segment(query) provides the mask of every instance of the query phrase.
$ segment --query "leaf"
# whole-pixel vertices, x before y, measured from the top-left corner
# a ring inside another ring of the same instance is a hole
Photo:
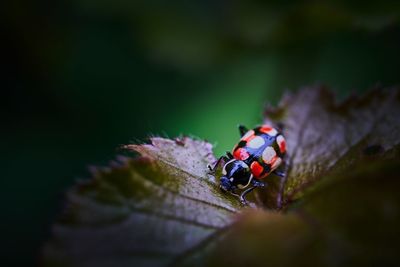
[[[236,198],[220,192],[217,181],[219,174],[214,177],[207,173],[207,165],[215,161],[211,146],[208,142],[186,138],[177,139],[151,138],[151,144],[129,145],[125,148],[137,151],[140,155],[134,159],[121,157],[108,168],[94,170],[92,179],[74,187],[67,194],[67,209],[54,226],[52,238],[43,248],[43,266],[195,266],[252,263],[262,265],[266,262],[276,265],[328,265],[338,266],[342,263],[361,263],[362,253],[352,252],[360,247],[362,252],[373,250],[375,240],[382,246],[382,240],[374,232],[372,242],[364,242],[369,228],[378,225],[383,228],[386,219],[389,224],[388,228],[380,231],[388,238],[398,218],[399,209],[394,189],[398,188],[398,180],[394,179],[398,165],[390,160],[399,158],[400,117],[399,90],[374,90],[360,98],[351,98],[341,103],[336,103],[331,93],[323,88],[309,88],[285,96],[277,108],[266,108],[266,121],[279,122],[283,125],[288,149],[288,177],[283,179],[271,174],[267,179],[268,187],[264,190],[258,190],[252,199],[255,203],[275,211],[243,211]],[[390,247],[382,253],[380,260],[393,252]],[[381,210],[389,214],[387,219]],[[374,220],[368,219],[370,214],[374,216]]]
[[[264,198],[264,202],[268,206],[274,208],[284,208],[290,203],[300,198],[304,190],[326,175],[332,172],[342,172],[354,166],[358,161],[368,157],[372,160],[390,155],[395,148],[399,146],[400,140],[400,95],[398,89],[374,90],[360,98],[352,97],[341,103],[337,103],[333,94],[324,87],[317,88],[306,88],[294,94],[287,94],[276,108],[268,107],[265,112],[266,122],[271,118],[282,123],[284,127],[284,135],[287,141],[288,159],[288,178],[283,181],[277,177],[273,177],[272,186],[263,192],[264,197],[274,195],[276,199]]]
[[[151,138],[151,145],[133,145],[129,147],[138,151],[143,156],[135,160],[122,158],[110,168],[96,170],[92,181],[73,188],[68,194],[69,206],[65,214],[53,229],[53,238],[44,249],[45,266],[159,266],[190,256],[192,252],[206,246],[218,232],[232,222],[232,216],[238,211],[239,203],[220,193],[213,177],[207,174],[207,165],[215,160],[209,143],[186,138],[176,141],[160,138]]]
[[[207,266],[317,266],[396,266],[398,259],[398,252],[400,248],[398,241],[399,236],[398,227],[400,220],[400,195],[397,190],[400,186],[399,169],[400,160],[373,164],[367,168],[363,165],[359,165],[353,172],[338,176],[329,177],[319,188],[304,197],[299,205],[286,214],[256,211],[243,214],[242,218],[231,228],[229,233],[224,238],[208,256]]]

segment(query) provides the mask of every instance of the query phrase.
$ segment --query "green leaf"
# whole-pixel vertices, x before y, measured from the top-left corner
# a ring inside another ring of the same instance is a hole
[[[381,252],[379,259],[390,259],[394,250],[382,243],[386,237],[390,237],[399,218],[400,209],[395,192],[398,187],[399,179],[395,179],[398,163],[390,161],[399,157],[400,117],[399,90],[375,90],[360,98],[352,98],[338,104],[330,92],[322,88],[313,88],[286,95],[277,108],[266,108],[266,120],[283,123],[288,151],[288,177],[283,179],[271,174],[267,179],[268,187],[263,190],[258,190],[251,200],[259,206],[275,210],[267,212],[263,210],[244,211],[235,197],[220,192],[217,181],[219,174],[214,177],[207,172],[207,165],[215,161],[211,144],[189,138],[174,139],[152,138],[151,144],[129,145],[125,147],[140,153],[136,158],[120,157],[107,168],[93,170],[93,179],[73,187],[67,194],[67,209],[54,226],[52,237],[43,248],[43,266],[176,266],[233,265],[242,266],[246,263],[280,265],[331,265],[338,266],[342,263],[361,264],[373,257],[361,256],[365,252],[370,252],[379,245],[386,249]],[[372,239],[368,241],[368,232],[375,226],[380,227],[378,232],[371,233]]]

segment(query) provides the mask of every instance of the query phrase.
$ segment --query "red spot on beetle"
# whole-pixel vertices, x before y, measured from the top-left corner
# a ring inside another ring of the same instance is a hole
[[[286,142],[284,138],[280,135],[279,137],[278,135],[277,141],[279,148],[280,149],[281,153],[285,153],[286,149]]]
[[[261,175],[264,170],[263,166],[256,161],[254,161],[250,166],[252,174],[257,178],[261,178]]]
[[[272,169],[272,165],[273,167],[276,162],[278,158],[277,156],[274,156],[269,163],[271,166]]]
[[[283,154],[286,150],[286,142],[283,140],[280,145],[280,149]]]
[[[254,130],[251,130],[249,131],[240,139],[247,142],[254,138],[255,137],[255,133]]]
[[[259,130],[261,132],[267,134],[274,129],[270,126],[266,125],[262,126]]]
[[[245,160],[249,157],[249,153],[245,150],[247,149],[242,148],[238,148],[234,151],[233,155],[235,159],[240,160]]]

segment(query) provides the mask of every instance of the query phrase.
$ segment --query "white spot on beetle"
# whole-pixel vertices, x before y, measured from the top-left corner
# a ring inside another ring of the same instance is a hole
[[[240,139],[244,140],[248,139],[250,137],[255,134],[254,130],[250,130]]]
[[[272,163],[276,155],[276,153],[273,147],[269,146],[265,148],[262,154],[262,158],[265,163],[270,164]]]
[[[276,129],[274,128],[270,129],[272,130],[267,131],[267,134],[271,136],[276,136],[278,133]]]
[[[286,149],[286,145],[284,137],[281,135],[279,135],[276,140],[280,149],[281,153],[284,153]]]
[[[256,149],[259,148],[265,144],[265,142],[263,138],[259,136],[256,136],[247,143],[247,146],[250,148]]]

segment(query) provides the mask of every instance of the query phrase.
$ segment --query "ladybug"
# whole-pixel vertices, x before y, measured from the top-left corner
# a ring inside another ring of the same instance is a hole
[[[216,162],[214,167],[208,166],[211,172],[215,173],[221,161],[225,162],[224,163],[220,180],[220,189],[225,192],[228,192],[237,197],[242,204],[247,205],[245,196],[255,188],[266,186],[262,180],[272,173],[281,177],[285,177],[285,172],[277,169],[284,161],[286,150],[286,143],[285,139],[280,131],[269,125],[265,124],[250,130],[240,124],[239,129],[241,137],[238,143],[234,146],[232,152],[226,152],[226,155],[220,157]],[[243,190],[240,194],[236,193],[238,189]]]

